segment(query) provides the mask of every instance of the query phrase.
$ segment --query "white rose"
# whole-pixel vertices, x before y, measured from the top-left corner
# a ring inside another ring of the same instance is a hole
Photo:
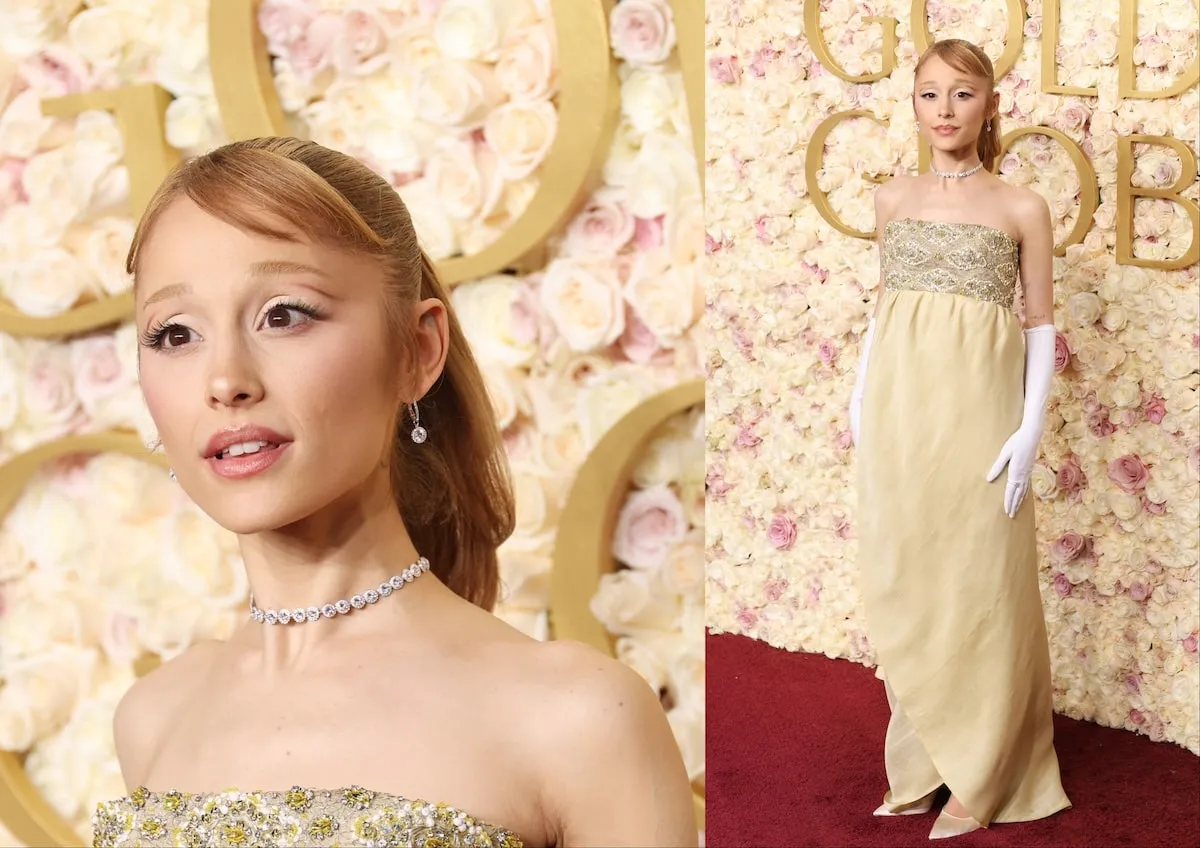
[[[50,583],[74,573],[86,557],[87,542],[75,531],[85,523],[80,502],[68,495],[47,486],[31,484],[13,508],[8,526],[27,556],[38,565],[38,577]],[[48,394],[52,391],[70,398],[60,402],[61,413],[53,409],[35,410],[32,416],[27,404],[25,421],[43,429],[37,431],[42,439],[47,431],[54,437],[65,430],[57,425],[60,419],[77,415],[78,403],[70,394],[69,375],[61,372],[57,386],[46,385],[43,390]],[[26,398],[49,408],[58,398],[30,398],[27,392]],[[43,377],[43,363],[30,363],[37,370],[39,379]],[[0,647],[7,651],[9,639],[0,641]],[[66,359],[63,351],[54,359]]]
[[[513,475],[513,485],[516,507],[516,523],[515,534],[527,538],[531,538],[541,536],[554,525],[556,516],[552,503],[548,499],[541,478],[528,472],[518,471]]]
[[[557,130],[557,112],[552,103],[546,100],[521,102],[511,102],[498,107],[488,115],[483,127],[485,141],[498,157],[501,172],[508,180],[519,180],[531,174],[545,158],[554,140]]]
[[[667,659],[659,644],[666,641],[662,636],[650,635],[639,638],[625,636],[616,640],[615,653],[618,660],[631,668],[647,682],[656,695],[668,686]]]
[[[444,208],[440,197],[430,181],[426,179],[419,179],[407,183],[397,190],[409,212],[421,246],[430,259],[436,261],[450,257],[458,253],[460,248],[458,236],[450,217]]]
[[[661,569],[662,580],[665,587],[671,591],[687,596],[702,597],[706,576],[706,558],[704,541],[701,533],[695,532],[677,545],[670,551]]]
[[[68,148],[61,147],[35,155],[27,163],[21,178],[25,195],[33,200],[33,204],[41,208],[53,208],[64,222],[74,221],[86,206],[88,198],[85,188],[70,172]]]
[[[590,601],[591,612],[610,632],[618,636],[643,634],[647,632],[670,630],[676,624],[679,614],[679,603],[659,588],[657,581],[651,573],[629,569],[623,569],[614,573],[602,575],[596,595]]]
[[[684,457],[679,438],[671,434],[664,434],[653,439],[638,460],[631,475],[633,485],[641,489],[659,485],[666,485],[677,481],[682,475],[682,464]]]
[[[493,61],[497,58],[499,46],[504,42],[507,29],[521,12],[520,5],[510,2],[497,4],[490,0],[444,0],[437,12],[433,32],[434,38],[442,53],[453,59]]]
[[[696,266],[671,266],[664,269],[653,262],[643,271],[639,262],[625,286],[624,296],[642,322],[663,342],[678,338],[696,321],[703,308],[701,293],[696,280]]]
[[[552,30],[545,26],[537,25],[523,30],[514,36],[511,43],[503,49],[496,64],[495,73],[498,84],[512,101],[525,101],[544,99],[553,95],[557,89],[557,62],[556,47]]]
[[[495,159],[486,148],[467,141],[446,137],[437,144],[427,163],[426,177],[441,199],[443,208],[451,218],[464,221],[486,218],[491,214],[500,198],[503,186]]]
[[[169,41],[160,52],[156,52],[153,67],[156,82],[176,97],[191,94],[213,96],[213,91],[209,61],[206,12],[204,8],[192,4],[181,3],[172,5],[181,10],[181,18],[191,18],[179,22],[180,29],[170,33]]]
[[[0,334],[0,433],[11,428],[16,420],[20,408],[19,377],[23,370],[24,357],[21,349],[15,340],[8,336]],[[0,557],[1,564],[4,557]],[[0,446],[4,441],[0,440]],[[0,565],[1,571],[4,565]]]
[[[516,278],[505,275],[497,275],[480,280],[463,283],[452,288],[450,295],[451,302],[473,353],[483,362],[495,362],[511,367],[523,366],[532,361],[538,351],[536,334],[523,333],[521,324],[515,320],[522,293],[522,284]]]
[[[6,294],[18,310],[26,315],[37,317],[48,317],[64,313],[76,304],[89,287],[86,269],[78,260],[64,249],[56,247],[40,251],[14,269]]]
[[[13,57],[20,58],[36,53],[45,44],[59,40],[65,32],[66,24],[83,4],[81,0],[37,0],[37,2],[4,3],[4,24],[0,29],[0,50]]]
[[[679,266],[690,265],[700,261],[704,252],[705,233],[704,224],[704,200],[698,195],[681,197],[676,206],[667,211],[663,222],[665,242],[670,254],[672,264]]]
[[[596,350],[614,342],[625,329],[624,312],[619,285],[614,268],[603,266],[587,266],[560,259],[550,264],[541,283],[540,294],[541,304],[562,337],[573,351]]]
[[[241,602],[248,594],[248,585],[244,567],[238,558],[227,556],[223,550],[218,535],[224,531],[209,518],[193,508],[184,508],[168,518],[167,536],[174,542],[164,550],[162,564],[164,575],[175,582],[188,593],[204,597],[217,607]]]
[[[502,431],[513,425],[522,409],[522,400],[519,386],[521,377],[509,368],[493,361],[480,361],[480,367],[485,379],[497,426]]]
[[[642,134],[658,129],[667,123],[675,104],[676,96],[666,76],[661,73],[634,69],[622,83],[620,103],[621,114],[627,119],[635,131]]]
[[[623,417],[654,392],[655,388],[649,381],[644,369],[637,367],[625,368],[621,367],[611,369],[588,382],[575,396],[577,421],[587,449],[593,448],[606,432]]]
[[[1079,292],[1071,296],[1068,302],[1068,311],[1073,322],[1078,327],[1089,327],[1093,325],[1100,319],[1103,309],[1103,304],[1099,297],[1091,292]]]
[[[418,72],[412,90],[413,108],[419,119],[438,126],[471,129],[479,127],[498,98],[498,93],[487,69],[450,60],[432,63]]]
[[[649,219],[664,215],[676,207],[684,197],[699,195],[698,173],[694,153],[677,137],[655,132],[646,136],[634,161],[628,185],[631,197],[630,206],[634,215],[640,218]],[[630,1],[622,0],[622,5]]]
[[[215,105],[215,99],[185,95],[174,99],[167,107],[165,119],[166,138],[169,144],[179,150],[189,150],[206,151],[219,145],[220,133],[219,124],[220,118]]]
[[[70,219],[57,216],[51,204],[35,202],[10,207],[4,214],[3,225],[0,229],[0,266],[6,266],[0,278],[0,293],[11,299],[10,288],[21,285],[14,267],[30,261],[43,251],[57,248],[63,239]]]
[[[14,97],[0,117],[0,153],[7,157],[27,159],[39,150],[43,140],[55,125],[55,119],[43,116],[39,99],[32,90],[27,90]]]
[[[49,652],[11,664],[5,669],[6,683],[0,690],[0,750],[27,751],[36,741],[59,728],[66,722],[77,703],[89,690],[96,663],[95,654],[91,647],[57,646]]]
[[[131,11],[116,6],[93,5],[73,17],[67,27],[67,42],[87,63],[100,68],[112,68],[121,64],[125,52],[131,44],[137,41],[136,35],[140,35],[144,28]]]
[[[132,287],[132,278],[125,270],[125,260],[134,234],[134,223],[129,218],[105,217],[93,222],[91,231],[87,235],[78,253],[90,277],[106,295],[118,295]]]

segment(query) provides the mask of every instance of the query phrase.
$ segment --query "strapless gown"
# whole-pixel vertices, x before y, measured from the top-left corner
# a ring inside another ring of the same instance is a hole
[[[1053,745],[1051,668],[1038,575],[1033,498],[1027,499],[1013,520],[1003,512],[1005,473],[990,484],[984,479],[1003,446],[1022,421],[1024,390],[1023,328],[1013,311],[1020,247],[1007,233],[985,226],[902,219],[887,224],[882,238],[883,291],[867,370],[859,458],[860,574],[867,624],[892,711],[885,742],[886,805],[896,811],[946,784],[979,824],[1039,819],[1069,806]]]
[[[188,848],[222,848],[239,845],[248,848],[325,848],[359,846],[418,846],[422,848],[522,848],[523,842],[511,831],[481,822],[444,804],[414,800],[354,787],[336,790],[316,790],[297,787],[286,791],[246,792],[233,790],[217,793],[152,792],[141,787],[125,798],[100,804],[93,817],[94,848],[140,848],[184,846]]]

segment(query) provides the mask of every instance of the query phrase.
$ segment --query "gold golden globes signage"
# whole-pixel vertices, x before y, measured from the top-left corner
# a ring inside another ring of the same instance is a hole
[[[550,0],[560,57],[557,135],[541,167],[538,191],[522,215],[498,238],[479,252],[438,262],[439,275],[449,285],[509,270],[529,270],[540,264],[545,241],[567,223],[598,184],[619,114],[619,84],[609,42],[608,21],[615,0]],[[616,517],[636,461],[659,427],[674,415],[703,403],[703,381],[692,381],[652,397],[627,414],[599,444],[585,462],[570,495],[554,557],[550,619],[554,638],[579,639],[611,655],[614,646],[588,608],[602,575],[615,567],[609,544]],[[268,50],[257,22],[257,0],[210,0],[207,40],[213,85],[224,130],[231,140],[289,134],[275,87]],[[111,112],[123,137],[130,188],[130,214],[137,219],[180,155],[165,139],[165,115],[172,96],[152,83],[43,100],[45,115],[70,116],[94,109]],[[0,751],[0,822],[26,845],[79,845],[79,836],[30,783],[19,755]],[[149,453],[134,433],[111,432],[64,438],[23,453],[0,468],[0,519],[8,512],[34,474],[46,463],[69,454],[121,453],[166,467],[166,458]],[[0,301],[0,331],[14,336],[61,337],[106,327],[131,318],[135,307],[132,292],[79,305],[62,315],[44,318],[25,315]],[[703,162],[703,11],[698,0],[671,0],[697,163]],[[697,787],[697,821],[703,828],[704,794]],[[145,658],[138,669],[152,668],[156,658]]]
[[[1119,137],[1117,149],[1117,226],[1116,263],[1171,271],[1189,266],[1200,260],[1200,206],[1182,194],[1197,178],[1197,155],[1185,142],[1171,137],[1139,134]],[[1183,207],[1192,221],[1192,241],[1187,251],[1179,258],[1156,260],[1133,256],[1134,201],[1137,197],[1167,199]],[[1080,187],[1078,220],[1071,232],[1055,249],[1056,255],[1063,256],[1069,246],[1084,241],[1100,199],[1095,169],[1081,147],[1061,131],[1045,126],[1025,126],[1004,134],[994,170],[1015,140],[1027,135],[1042,135],[1060,145],[1068,154],[1078,175]],[[1161,99],[1176,96],[1200,82],[1200,55],[1171,86],[1157,90],[1137,89],[1133,54],[1137,25],[1137,0],[1120,0],[1120,26],[1118,42],[1118,94],[1121,99]],[[851,76],[830,54],[819,25],[820,0],[805,0],[804,19],[812,52],[827,71],[851,83],[870,83],[889,76],[896,68],[896,18],[866,17],[863,23],[880,25],[883,31],[881,71]],[[819,214],[831,227],[853,238],[874,239],[875,233],[853,229],[842,221],[817,183],[827,137],[842,122],[863,117],[885,126],[888,122],[865,110],[847,110],[827,117],[815,130],[806,151],[805,172],[808,191]],[[1132,185],[1135,144],[1169,147],[1181,159],[1181,172],[1174,184],[1166,188],[1149,188]],[[1059,0],[1043,0],[1041,91],[1047,93],[1097,97],[1097,88],[1059,85],[1055,61],[1060,15]],[[1023,47],[1026,12],[1024,0],[1005,0],[1007,12],[1006,47],[994,64],[997,81],[1013,69]],[[912,0],[911,29],[917,52],[922,52],[933,42],[927,27],[926,0]],[[930,149],[926,143],[919,144],[919,172],[929,169]]]

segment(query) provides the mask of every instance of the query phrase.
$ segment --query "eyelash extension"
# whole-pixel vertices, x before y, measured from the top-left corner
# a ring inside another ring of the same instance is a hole
[[[142,346],[158,350],[164,350],[164,338],[172,329],[184,327],[183,325],[172,322],[154,324],[141,334],[139,340]],[[323,316],[322,311],[315,307],[298,299],[291,298],[274,303],[268,313],[279,308],[291,309],[302,313],[314,320],[320,320]]]

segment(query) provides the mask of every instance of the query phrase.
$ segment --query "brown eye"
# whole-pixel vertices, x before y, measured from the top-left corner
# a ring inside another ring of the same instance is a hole
[[[164,335],[164,347],[176,347],[184,345],[188,343],[190,339],[190,331],[186,327],[178,326],[167,329]]]
[[[272,328],[286,328],[290,326],[294,323],[292,314],[299,310],[284,306],[275,306],[267,314],[265,322],[265,326]]]

